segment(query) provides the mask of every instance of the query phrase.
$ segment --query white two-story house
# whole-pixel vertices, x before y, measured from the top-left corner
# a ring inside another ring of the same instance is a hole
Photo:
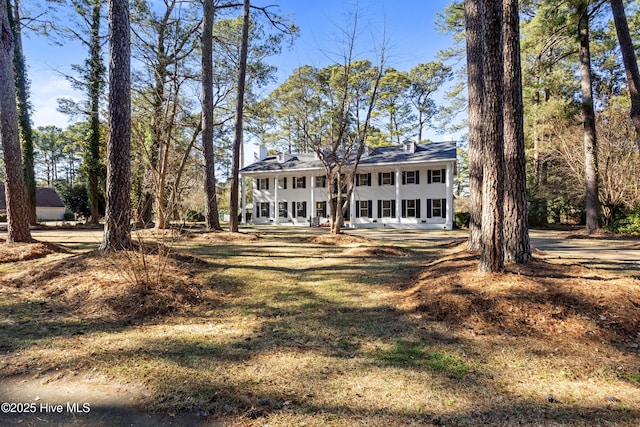
[[[372,228],[379,227],[398,228],[453,229],[453,182],[456,160],[456,144],[451,141],[417,144],[408,140],[403,145],[367,149],[361,159],[355,175],[355,181],[346,219],[345,226],[352,228]],[[252,217],[253,224],[308,225],[328,223],[330,204],[325,169],[314,153],[296,154],[279,154],[275,156],[263,156],[240,171],[242,194],[242,222],[246,224],[247,212],[246,194],[247,182],[251,179],[253,196]]]

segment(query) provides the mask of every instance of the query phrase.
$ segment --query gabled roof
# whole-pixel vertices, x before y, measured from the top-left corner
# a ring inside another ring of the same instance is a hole
[[[426,162],[451,161],[456,159],[456,145],[454,141],[445,141],[443,142],[433,142],[425,144],[416,144],[415,152],[406,151],[404,145],[384,147],[370,148],[368,154],[363,154],[358,165],[361,166]],[[279,162],[277,156],[271,156],[247,166],[240,171],[244,173],[255,172],[280,172],[323,168],[323,163],[312,153],[293,154],[287,161]]]
[[[36,207],[66,207],[62,201],[57,193],[54,188],[46,187],[36,187]],[[5,189],[4,184],[0,184],[0,210],[6,210],[6,206]]]

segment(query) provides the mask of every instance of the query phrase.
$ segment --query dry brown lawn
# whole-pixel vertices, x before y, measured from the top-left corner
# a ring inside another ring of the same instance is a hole
[[[103,388],[138,390],[134,405],[172,419],[183,414],[193,415],[198,423],[230,425],[319,426],[459,425],[640,426],[640,282],[636,279],[572,264],[538,260],[524,266],[509,266],[504,274],[477,273],[477,255],[466,252],[457,240],[435,246],[346,235],[336,238],[302,232],[268,232],[260,234],[190,233],[177,236],[142,235],[138,250],[115,255],[88,253],[46,253],[40,246],[21,247],[14,261],[6,261],[0,273],[0,379],[6,384],[67,387],[85,378],[103,378]]]

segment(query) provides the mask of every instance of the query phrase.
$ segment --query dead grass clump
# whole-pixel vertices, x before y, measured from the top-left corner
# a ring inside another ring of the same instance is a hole
[[[9,263],[36,259],[45,257],[50,254],[57,253],[67,253],[68,251],[63,247],[55,244],[44,242],[36,242],[32,243],[10,243],[0,244],[0,263]]]
[[[96,317],[137,318],[175,313],[191,312],[202,306],[210,306],[219,300],[217,294],[198,281],[194,275],[203,267],[193,256],[177,256],[146,254],[136,251],[123,251],[105,254],[97,251],[87,253],[59,260],[39,270],[28,269],[24,272],[7,275],[3,278],[15,287],[32,287],[36,296],[41,297],[62,308],[67,312],[89,318]]]
[[[339,234],[334,234],[328,233],[315,236],[311,236],[304,240],[307,243],[327,245],[344,245],[360,243],[370,243],[373,241],[370,239],[365,237],[346,234],[343,233]]]
[[[640,338],[637,333],[640,328],[640,281],[629,277],[621,277],[575,265],[564,265],[535,260],[525,265],[510,265],[503,274],[486,274],[477,271],[478,258],[460,249],[452,254],[433,262],[421,275],[413,288],[405,292],[405,303],[408,308],[437,321],[443,321],[472,330],[477,334],[484,335],[490,334],[533,337],[554,340],[560,337],[577,342],[606,342],[622,343],[636,349]]]
[[[408,257],[417,255],[414,251],[396,246],[358,246],[356,247],[350,248],[344,251],[344,255],[359,257]]]
[[[192,241],[213,242],[249,242],[256,241],[260,238],[257,234],[245,233],[235,233],[224,231],[199,231],[197,232],[192,232],[185,234],[185,237]]]

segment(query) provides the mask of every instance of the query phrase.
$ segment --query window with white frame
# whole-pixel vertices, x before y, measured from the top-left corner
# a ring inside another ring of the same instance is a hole
[[[306,188],[306,177],[304,176],[300,177],[297,177],[293,178],[293,188],[296,189],[302,189]]]
[[[269,188],[269,178],[260,178],[258,179],[257,180],[257,189],[260,190],[268,190]]]
[[[326,188],[326,176],[324,175],[320,176],[316,176],[315,179],[315,184],[316,188]]]
[[[432,217],[438,218],[438,217],[442,218],[446,218],[447,206],[447,199],[427,199],[427,218],[434,218]]]
[[[420,218],[420,199],[408,199],[406,200],[402,200],[402,218]]]
[[[378,216],[381,218],[391,218],[395,217],[395,200],[378,200],[378,209],[379,207]]]
[[[440,199],[433,199],[432,202],[432,216],[435,217],[442,217],[442,203]]]
[[[318,201],[315,206],[316,212],[315,210],[316,217],[327,217],[327,202],[325,201]]]
[[[412,184],[419,184],[419,171],[403,171],[402,174],[402,181],[403,185]]]
[[[278,188],[281,189],[287,189],[287,177],[282,177],[278,179]]]
[[[356,175],[356,186],[370,186],[371,184],[371,173],[361,173]]]
[[[306,212],[306,201],[302,201],[304,202],[295,202],[295,207],[296,217],[303,218],[307,217]]]
[[[260,202],[259,205],[259,216],[265,218],[269,218],[270,216],[270,203],[268,202]]]
[[[286,202],[279,202],[279,217],[282,218],[287,218],[288,216],[288,203]]]
[[[371,210],[372,204],[371,200],[360,200],[356,202],[356,211],[357,217],[366,217],[371,218],[372,214]]]
[[[393,172],[383,172],[379,173],[379,185],[395,185],[395,173]]]
[[[436,170],[429,170],[428,173],[428,184],[435,183],[445,183],[446,171],[445,169],[438,169]]]

